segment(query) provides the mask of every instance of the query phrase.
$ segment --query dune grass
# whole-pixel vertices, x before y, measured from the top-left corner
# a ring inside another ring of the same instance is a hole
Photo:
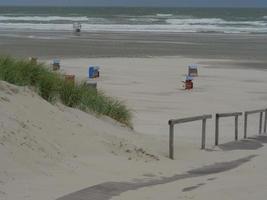
[[[48,69],[48,67],[43,64],[34,64],[29,61],[25,60],[16,59],[11,57],[6,57],[2,56],[0,59],[0,80],[6,81],[13,84],[20,86],[29,86],[34,87],[41,97],[50,102],[61,101],[65,105],[71,107],[77,108],[86,112],[93,112],[99,115],[105,115],[110,117],[123,124],[127,125],[128,127],[132,127],[131,120],[131,113],[129,109],[120,101],[114,98],[106,96],[103,92],[99,92],[93,89],[88,88],[84,83],[76,84],[66,81],[62,75],[53,72]]]

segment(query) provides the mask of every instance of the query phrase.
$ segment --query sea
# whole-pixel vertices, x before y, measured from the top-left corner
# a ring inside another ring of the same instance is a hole
[[[73,23],[78,22],[82,24],[82,31],[89,32],[105,31],[120,32],[155,32],[200,33],[218,33],[231,34],[235,33],[258,34],[267,34],[267,8],[158,8],[138,7],[134,8],[120,7],[0,7],[0,30],[51,31],[69,31],[73,29]]]

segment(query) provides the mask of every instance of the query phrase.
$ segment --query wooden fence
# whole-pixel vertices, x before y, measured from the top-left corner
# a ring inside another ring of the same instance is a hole
[[[263,133],[262,132],[262,126],[263,114],[265,111],[264,127],[264,132],[266,132],[266,127],[267,113],[267,109],[263,109],[261,110],[256,110],[248,111],[244,112],[244,139],[248,138],[247,137],[247,132],[248,120],[248,116],[254,114],[260,113],[259,118],[259,134]]]
[[[169,127],[169,157],[170,159],[174,159],[174,125],[184,123],[196,121],[202,121],[202,134],[201,149],[205,149],[206,137],[206,123],[207,119],[211,119],[212,115],[210,114],[208,115],[204,115],[192,117],[177,119],[172,119],[168,121]],[[235,119],[235,137],[234,135],[236,142],[238,139],[238,119],[242,114],[242,112],[233,112],[231,113],[217,113],[215,116],[215,145],[219,145],[219,119],[221,118],[230,117],[234,117]],[[264,122],[263,127],[264,133],[266,133],[267,123],[267,109],[260,109],[262,110],[257,110],[245,111],[244,114],[244,138],[247,138],[248,116],[250,115],[259,113],[260,114],[259,119],[259,134],[263,133],[262,132],[263,113],[265,113]]]
[[[174,125],[177,124],[189,122],[202,120],[202,137],[201,148],[204,149],[205,149],[206,131],[206,120],[212,118],[212,115],[201,115],[203,116],[198,116],[186,118],[178,119],[173,119],[169,120],[168,125],[169,123],[169,157],[172,159],[174,159]]]
[[[217,113],[215,119],[216,117],[215,122],[215,145],[218,145],[219,143],[219,119],[225,117],[234,117],[235,119],[235,140],[238,140],[238,117],[242,115],[242,112],[235,112],[233,113]]]

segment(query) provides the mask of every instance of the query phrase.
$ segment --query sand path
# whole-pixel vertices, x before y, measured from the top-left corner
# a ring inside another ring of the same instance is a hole
[[[158,180],[153,180],[145,182],[139,181],[135,183],[133,182],[107,182],[96,185],[79,191],[63,197],[56,200],[75,200],[73,199],[86,200],[90,199],[99,200],[108,200],[115,196],[117,196],[124,192],[131,190],[136,190],[145,187],[149,187],[173,182],[178,181],[184,179],[191,178],[208,175],[212,174],[219,173],[233,169],[249,161],[257,155],[251,155],[246,157],[228,162],[216,163],[212,165],[206,166],[186,172],[188,173],[175,175],[171,177],[165,177]],[[194,188],[186,188],[187,191]]]
[[[185,179],[193,178],[203,176],[225,172],[236,168],[243,164],[248,162],[258,155],[252,153],[251,155],[234,160],[226,162],[222,162],[216,163],[202,167],[191,170],[183,174],[179,174],[169,177],[162,177],[158,179],[154,178],[150,180],[138,180],[134,182],[106,182],[86,188],[81,190],[62,197],[56,200],[71,200],[75,199],[84,200],[92,199],[97,200],[108,200],[115,196],[118,196],[123,193],[132,190],[137,190],[141,188],[148,187],[165,184],[178,181]],[[231,142],[219,146],[225,151],[238,150],[257,149],[263,147],[263,144],[267,142],[267,135],[261,135],[263,136],[254,137],[247,140],[243,140],[238,142]],[[206,183],[202,183],[189,187],[184,188],[183,192],[191,191],[205,184]]]

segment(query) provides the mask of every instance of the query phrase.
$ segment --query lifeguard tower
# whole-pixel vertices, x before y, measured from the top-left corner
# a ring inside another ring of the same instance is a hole
[[[190,64],[188,67],[188,76],[194,77],[198,76],[198,65],[196,64]]]
[[[193,89],[193,77],[189,76],[186,76],[186,78],[184,82],[183,80],[184,85],[184,89],[186,90],[190,90]]]
[[[77,22],[76,21],[73,25],[73,29],[74,33],[80,33],[81,31],[82,26],[81,23]]]

